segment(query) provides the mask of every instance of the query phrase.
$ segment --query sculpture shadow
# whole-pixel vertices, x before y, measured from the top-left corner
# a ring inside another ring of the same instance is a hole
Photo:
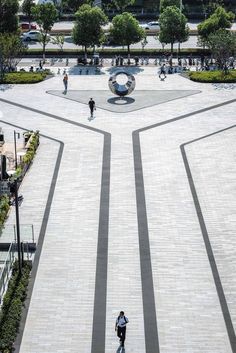
[[[107,100],[108,103],[120,106],[131,104],[135,102],[135,99],[130,97],[112,97]]]
[[[125,353],[125,348],[120,346],[119,346],[116,352],[117,353]]]

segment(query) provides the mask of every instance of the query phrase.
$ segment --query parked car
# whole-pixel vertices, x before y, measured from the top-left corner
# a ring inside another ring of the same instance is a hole
[[[30,32],[23,33],[22,36],[22,40],[30,42],[28,41],[38,41],[40,40],[41,32],[39,31],[28,31]],[[50,35],[48,33],[47,35],[48,39],[50,39]]]
[[[20,26],[21,31],[23,32],[31,30],[35,30],[37,29],[37,25],[36,24],[32,24],[31,22],[31,24],[27,23],[21,23]]]
[[[141,25],[141,27],[148,31],[155,31],[160,30],[160,26],[158,22],[157,21],[153,21],[151,22],[150,22],[146,24]]]

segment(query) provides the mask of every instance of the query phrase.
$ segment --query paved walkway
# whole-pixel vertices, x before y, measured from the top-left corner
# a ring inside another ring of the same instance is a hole
[[[95,120],[89,121],[88,107],[81,103],[46,94],[46,91],[62,89],[61,76],[56,77],[37,85],[12,87],[0,92],[1,120],[30,129],[39,129],[41,133],[54,140],[43,137],[38,156],[23,186],[26,193],[35,195],[22,209],[21,219],[26,223],[37,223],[39,231],[39,245],[31,282],[32,291],[20,349],[20,353],[78,352],[83,353],[115,353],[119,351],[114,329],[114,320],[120,310],[124,309],[129,319],[125,352],[145,353],[235,353],[236,287],[234,272],[236,263],[234,232],[236,224],[235,209],[235,168],[234,163],[236,90],[216,89],[210,85],[193,83],[178,75],[169,76],[165,82],[160,82],[154,69],[146,68],[136,75],[137,90],[190,91],[188,96],[128,113],[118,113],[97,108]],[[107,90],[107,70],[104,75],[90,77],[69,76],[69,90]],[[40,181],[32,190],[32,179]],[[30,204],[32,212],[27,209]]]

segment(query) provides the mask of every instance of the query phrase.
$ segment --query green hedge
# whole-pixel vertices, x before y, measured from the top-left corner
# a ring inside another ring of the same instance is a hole
[[[34,131],[29,131],[25,133],[24,132],[24,136],[28,135],[29,139],[31,138],[29,146],[25,155],[23,156],[21,164],[18,167],[15,174],[13,175],[12,179],[18,178],[22,179],[24,175],[24,174],[28,168],[29,164],[31,163],[34,158],[37,148],[39,144],[39,131],[33,132]]]
[[[194,81],[198,82],[207,83],[236,83],[236,70],[232,70],[227,74],[226,74],[222,71],[212,71],[194,72],[190,72],[189,74],[189,78]]]
[[[84,51],[80,49],[64,49],[62,52],[58,49],[46,49],[46,56],[47,58],[55,56],[56,57],[76,57],[84,55]],[[99,53],[101,57],[110,57],[116,55],[122,54],[123,55],[127,55],[127,51],[128,50],[114,47],[112,48],[104,48],[106,49],[99,48],[95,51]],[[163,49],[144,49],[146,50],[138,49],[130,49],[131,56],[137,55],[140,56],[159,56],[163,54]],[[179,55],[184,56],[191,54],[197,56],[206,55],[210,55],[210,51],[208,49],[194,48],[188,49],[182,48]],[[26,54],[24,56],[25,58],[30,57],[34,57],[42,55],[42,49],[28,49]],[[164,53],[170,53],[170,49],[164,49]],[[88,54],[91,55],[93,54],[93,50],[88,50]],[[177,55],[177,50],[175,49],[173,54]]]
[[[28,84],[37,83],[43,81],[46,77],[48,73],[46,72],[36,72],[14,72],[10,73],[6,73],[2,82],[0,83],[11,84]]]
[[[9,205],[9,197],[6,195],[2,195],[0,198],[0,228],[3,225],[5,220],[10,206]]]
[[[20,277],[18,270],[18,263],[16,262],[13,267],[12,276],[9,282],[7,291],[4,297],[2,306],[0,314],[0,352],[7,353],[12,352],[12,347],[17,335],[20,323],[21,315],[22,311],[22,307],[27,295],[27,290],[31,268],[32,267],[31,262],[25,261],[22,270],[22,274]]]

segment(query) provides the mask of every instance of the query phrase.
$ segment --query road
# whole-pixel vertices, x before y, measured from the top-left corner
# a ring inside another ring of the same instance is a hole
[[[55,30],[72,29],[74,22],[73,21],[67,22],[69,21],[61,21],[63,22],[58,22],[54,24],[53,29]],[[200,22],[190,22],[192,21],[188,22],[188,27],[189,25],[190,30],[196,30],[199,23]],[[235,22],[232,27],[233,30],[236,30],[236,22]],[[140,20],[140,24],[146,22],[141,22]]]
[[[161,43],[157,40],[156,40],[154,36],[148,36],[148,43],[145,48],[146,49],[160,49],[162,48]],[[181,44],[181,48],[196,48],[197,46],[197,36],[190,36],[188,41],[184,43]],[[66,36],[65,39],[65,43],[63,49],[75,49],[82,48],[77,46],[72,42],[72,40],[71,36]],[[36,42],[31,42],[33,43],[29,43],[29,48],[32,49],[38,49],[43,47],[40,44]],[[140,42],[131,46],[131,49],[141,49],[142,47]],[[58,46],[51,43],[47,44],[47,49],[56,49],[59,47]],[[105,45],[105,48],[122,48],[118,46],[113,46],[107,47]],[[166,47],[165,45],[165,49],[169,49],[171,45],[167,45]],[[177,48],[178,43],[173,46]]]

